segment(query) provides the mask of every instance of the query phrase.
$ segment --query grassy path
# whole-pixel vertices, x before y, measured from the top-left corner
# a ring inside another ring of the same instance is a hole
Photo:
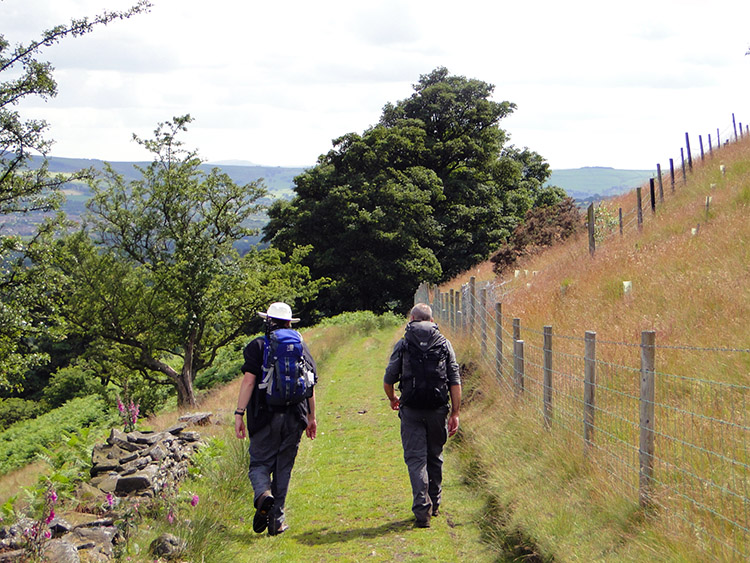
[[[406,469],[402,455],[397,414],[391,411],[382,391],[382,375],[393,343],[399,332],[390,328],[363,335],[351,334],[351,327],[333,327],[307,337],[314,354],[320,346],[330,351],[319,360],[318,412],[319,436],[314,442],[303,438],[287,500],[288,532],[276,538],[252,534],[249,518],[243,530],[232,531],[238,561],[491,561],[494,557],[481,542],[478,521],[481,516],[481,504],[462,483],[456,461],[449,452],[446,456],[444,494],[441,516],[434,519],[431,529],[415,529],[410,508],[411,498]],[[341,346],[326,346],[322,340],[340,338]]]

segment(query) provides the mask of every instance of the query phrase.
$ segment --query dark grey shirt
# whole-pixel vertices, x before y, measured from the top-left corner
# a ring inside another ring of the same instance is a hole
[[[403,357],[403,353],[407,345],[405,340],[402,337],[395,345],[388,364],[385,371],[384,383],[394,385],[399,382],[402,373]],[[459,369],[454,350],[450,341],[446,339],[447,348],[449,355],[447,361],[447,368],[448,386],[461,385]],[[424,323],[425,328],[428,326],[437,328],[436,324],[429,321],[413,321],[409,324],[418,323]]]

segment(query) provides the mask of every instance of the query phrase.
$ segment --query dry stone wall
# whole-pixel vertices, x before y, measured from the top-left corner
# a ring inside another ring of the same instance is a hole
[[[105,443],[95,445],[92,452],[91,480],[79,487],[79,496],[100,503],[108,494],[122,498],[151,499],[164,488],[180,482],[187,476],[190,458],[202,444],[199,432],[185,430],[192,425],[211,424],[211,413],[194,413],[180,418],[177,424],[161,432],[126,432],[113,428]],[[47,558],[52,561],[76,563],[80,561],[110,561],[114,556],[114,547],[120,536],[115,524],[117,514],[109,514],[102,517],[85,518],[74,525],[61,516],[55,518],[48,524],[53,537],[47,546]],[[20,562],[23,558],[24,530],[34,523],[26,518],[7,528],[0,528],[0,563]]]

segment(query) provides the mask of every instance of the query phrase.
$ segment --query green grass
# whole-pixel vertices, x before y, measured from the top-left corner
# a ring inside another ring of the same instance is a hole
[[[131,546],[131,554],[138,560],[152,539],[166,530],[188,539],[189,561],[222,562],[233,561],[496,561],[496,555],[482,541],[483,501],[465,484],[460,469],[458,452],[450,447],[446,455],[442,514],[433,520],[433,526],[426,530],[414,528],[407,469],[403,461],[397,413],[391,411],[382,389],[383,372],[399,330],[390,325],[367,332],[352,330],[352,326],[327,326],[304,333],[318,361],[318,438],[312,442],[304,436],[293,473],[286,506],[289,530],[278,538],[252,532],[252,491],[247,478],[247,442],[236,440],[230,427],[197,462],[202,476],[183,483],[177,523],[170,525],[161,518],[145,523]],[[185,500],[194,493],[200,496],[200,504],[194,509]],[[134,544],[139,544],[140,555],[135,554]]]

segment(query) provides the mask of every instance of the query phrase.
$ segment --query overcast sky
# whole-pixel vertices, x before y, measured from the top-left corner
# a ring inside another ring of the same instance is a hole
[[[228,0],[153,0],[153,10],[46,49],[42,58],[53,63],[60,94],[49,102],[27,101],[20,108],[24,116],[47,119],[54,156],[124,160],[148,160],[151,156],[131,140],[133,133],[148,138],[158,123],[189,112],[195,119],[183,141],[208,161],[241,160],[276,166],[309,166],[331,148],[331,140],[350,131],[360,133],[378,121],[384,104],[408,98],[420,76],[442,65],[452,73],[494,84],[494,100],[515,102],[515,113],[500,122],[514,145],[538,151],[554,169],[599,166],[648,170],[679,156],[687,131],[696,152],[699,134],[715,143],[717,127],[723,139],[732,131],[732,112],[738,122],[750,123],[750,10],[749,0],[632,0],[628,2],[540,0],[386,0],[250,1]],[[72,19],[130,6],[129,0],[0,0],[0,32],[13,44],[39,37],[41,31]]]

